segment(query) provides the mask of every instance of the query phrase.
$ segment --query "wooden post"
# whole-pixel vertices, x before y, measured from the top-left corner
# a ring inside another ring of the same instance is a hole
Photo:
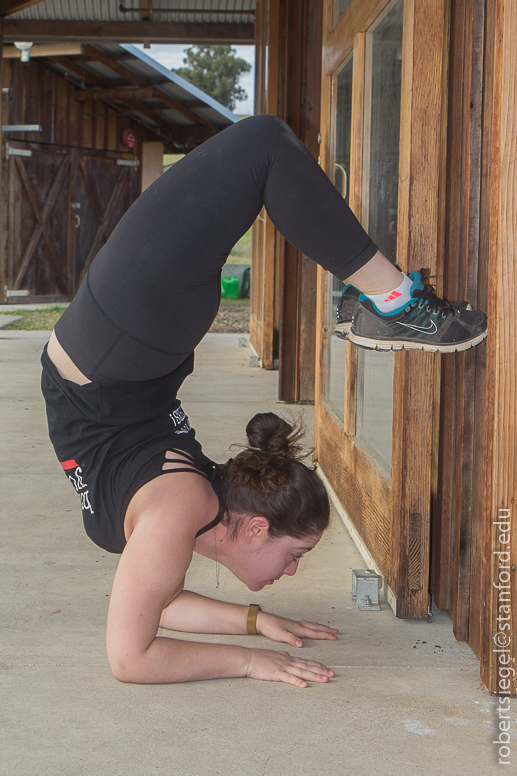
[[[404,32],[402,62],[402,89],[399,178],[398,260],[403,268],[413,268],[422,256],[426,257],[434,274],[439,247],[439,217],[438,198],[440,174],[443,44],[445,17],[445,1],[437,0],[432,5],[410,0],[404,0]],[[404,618],[426,618],[428,605],[431,459],[431,444],[422,444],[422,440],[432,440],[433,377],[433,354],[403,351],[395,354],[393,446],[392,471],[397,473],[392,482],[391,578],[389,582],[397,598],[397,616]]]
[[[516,675],[507,678],[506,666],[515,668],[517,657],[516,629],[517,615],[517,363],[517,267],[515,257],[517,242],[515,211],[517,199],[517,51],[514,44],[517,31],[517,7],[513,0],[497,0],[487,6],[487,37],[484,144],[484,185],[480,230],[488,258],[488,328],[486,373],[485,438],[483,447],[485,498],[483,514],[486,553],[481,571],[485,581],[486,614],[481,662],[481,677],[490,691],[502,695],[517,693]]]
[[[3,178],[4,152],[3,134],[1,131],[1,127],[4,123],[4,113],[3,106],[4,102],[2,88],[3,90],[3,73],[4,69],[3,46],[3,20],[0,16],[0,303],[4,300],[4,288],[7,281],[5,257],[5,247],[6,231],[4,221],[4,209],[6,209],[6,202],[4,206],[4,182]]]
[[[310,403],[314,402],[316,317],[316,292],[317,272],[315,263],[286,242],[281,283],[281,309],[279,343],[280,353],[279,398],[284,401]],[[322,17],[322,0],[305,0],[298,2],[287,0],[286,7],[285,96],[283,118],[317,158],[319,153],[321,74]]]
[[[160,142],[143,142],[141,156],[141,188],[142,192],[156,180],[163,173],[163,166],[164,144]]]

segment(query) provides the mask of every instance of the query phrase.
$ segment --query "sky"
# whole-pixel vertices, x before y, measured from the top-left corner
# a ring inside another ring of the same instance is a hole
[[[244,59],[252,65],[252,70],[242,75],[239,81],[239,85],[247,92],[248,98],[246,101],[241,101],[236,103],[235,113],[239,115],[252,115],[254,108],[253,104],[254,90],[254,71],[255,49],[254,45],[232,45],[236,52],[236,56]],[[170,69],[176,69],[184,66],[183,62],[184,52],[190,45],[178,44],[151,44],[151,49],[145,49],[140,43],[137,47],[166,67]]]

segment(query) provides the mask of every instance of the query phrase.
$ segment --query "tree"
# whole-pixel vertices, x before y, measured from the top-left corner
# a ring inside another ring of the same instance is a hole
[[[228,45],[197,46],[193,45],[186,50],[186,57],[183,61],[186,67],[174,70],[176,73],[215,99],[227,108],[233,111],[237,101],[247,100],[247,95],[244,89],[237,85],[240,75],[251,71],[251,65],[242,58],[235,57],[236,49]]]

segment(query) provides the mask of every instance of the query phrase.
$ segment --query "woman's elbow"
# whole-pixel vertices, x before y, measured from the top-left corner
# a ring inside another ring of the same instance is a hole
[[[113,677],[120,682],[129,683],[145,683],[143,661],[142,656],[108,648],[107,654],[109,664]]]
[[[128,683],[139,683],[137,677],[137,672],[132,660],[116,657],[108,657],[108,660],[113,677],[118,681]]]

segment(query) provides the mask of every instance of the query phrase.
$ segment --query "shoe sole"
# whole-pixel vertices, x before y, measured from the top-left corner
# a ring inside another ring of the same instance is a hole
[[[346,340],[350,331],[352,325],[352,321],[348,322],[336,324],[334,331],[334,334],[339,338]]]
[[[477,345],[485,339],[487,335],[487,329],[482,334],[478,335],[470,340],[464,342],[447,345],[441,344],[426,344],[422,342],[413,341],[389,340],[377,340],[360,336],[351,331],[348,334],[348,339],[356,346],[366,349],[382,351],[417,350],[423,350],[427,352],[453,353],[467,350]]]

